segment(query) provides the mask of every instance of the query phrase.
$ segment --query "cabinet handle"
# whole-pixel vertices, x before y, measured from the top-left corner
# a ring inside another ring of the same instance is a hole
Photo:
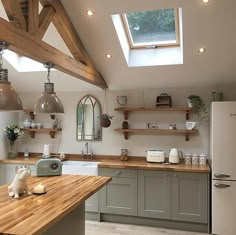
[[[227,188],[231,186],[227,184],[226,184],[216,183],[213,185],[217,188]]]
[[[118,175],[121,175],[121,171],[118,171],[114,174]]]
[[[230,176],[230,175],[218,173],[216,173],[213,175],[217,178],[229,178]]]

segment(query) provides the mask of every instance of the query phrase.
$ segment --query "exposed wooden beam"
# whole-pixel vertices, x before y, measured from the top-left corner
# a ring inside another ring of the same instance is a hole
[[[96,70],[77,61],[71,57],[67,55],[39,39],[28,33],[16,27],[12,24],[1,18],[0,19],[0,41],[7,41],[10,45],[9,49],[17,53],[25,56],[42,63],[48,62],[52,62],[55,64],[55,68],[65,73],[83,80],[87,82],[102,88],[106,88],[107,86],[104,80],[101,76]]]
[[[39,24],[39,1],[37,0],[28,0],[28,32],[33,35],[37,36],[38,32]]]
[[[5,10],[10,22],[11,22],[17,27],[25,31],[27,31],[27,25],[22,11],[19,2],[15,0],[1,0]]]
[[[77,32],[74,27],[69,17],[60,1],[61,0],[40,0],[40,1],[43,6],[52,5],[56,11],[56,15],[54,16],[53,21],[54,25],[63,39],[68,48],[75,59],[87,65],[95,68],[92,61],[89,56],[84,46],[79,37]]]
[[[51,6],[45,6],[41,11],[39,17],[39,29],[38,36],[41,40],[42,39],[47,29],[52,21],[52,20],[55,15],[55,11],[53,7]]]

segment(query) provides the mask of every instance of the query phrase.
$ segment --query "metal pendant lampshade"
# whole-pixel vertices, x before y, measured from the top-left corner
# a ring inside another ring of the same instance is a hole
[[[39,113],[56,114],[64,114],[64,108],[62,103],[54,91],[54,83],[51,83],[50,80],[50,68],[53,68],[53,63],[47,63],[43,65],[48,69],[48,75],[47,77],[48,81],[49,82],[44,84],[44,91],[41,96],[37,102],[34,107],[34,112],[35,114]]]
[[[20,99],[18,95],[14,89],[11,85],[11,84],[8,80],[8,70],[4,68],[2,68],[3,60],[2,61],[3,50],[8,48],[9,44],[7,42],[1,41],[0,42],[0,111],[18,111],[23,110],[23,107]]]

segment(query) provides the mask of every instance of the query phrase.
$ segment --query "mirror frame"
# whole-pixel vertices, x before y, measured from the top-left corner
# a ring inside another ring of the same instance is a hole
[[[94,96],[90,95],[86,95],[82,97],[79,101],[76,108],[76,117],[77,115],[76,122],[76,140],[79,141],[102,141],[102,127],[100,123],[100,138],[95,140],[93,135],[93,139],[89,139],[83,138],[79,139],[78,136],[78,109],[80,104],[84,105],[83,104],[82,102],[85,98],[85,102],[88,99],[92,100],[91,99],[91,98],[95,100],[96,101],[95,104],[91,103],[93,106],[93,126],[94,124],[94,109],[95,105],[98,105],[100,110],[99,114],[97,115],[100,116],[102,115],[102,111],[100,103]],[[84,123],[84,120],[83,121]]]

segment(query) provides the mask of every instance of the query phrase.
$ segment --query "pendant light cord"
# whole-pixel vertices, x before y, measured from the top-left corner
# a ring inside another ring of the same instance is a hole
[[[108,114],[108,104],[107,99],[106,88],[104,88],[104,92],[105,104],[105,110],[106,112],[104,113]]]
[[[50,82],[50,67],[47,68],[48,70],[47,78],[49,84]]]
[[[4,53],[3,49],[0,49],[0,69],[2,69],[3,61],[3,53]]]

